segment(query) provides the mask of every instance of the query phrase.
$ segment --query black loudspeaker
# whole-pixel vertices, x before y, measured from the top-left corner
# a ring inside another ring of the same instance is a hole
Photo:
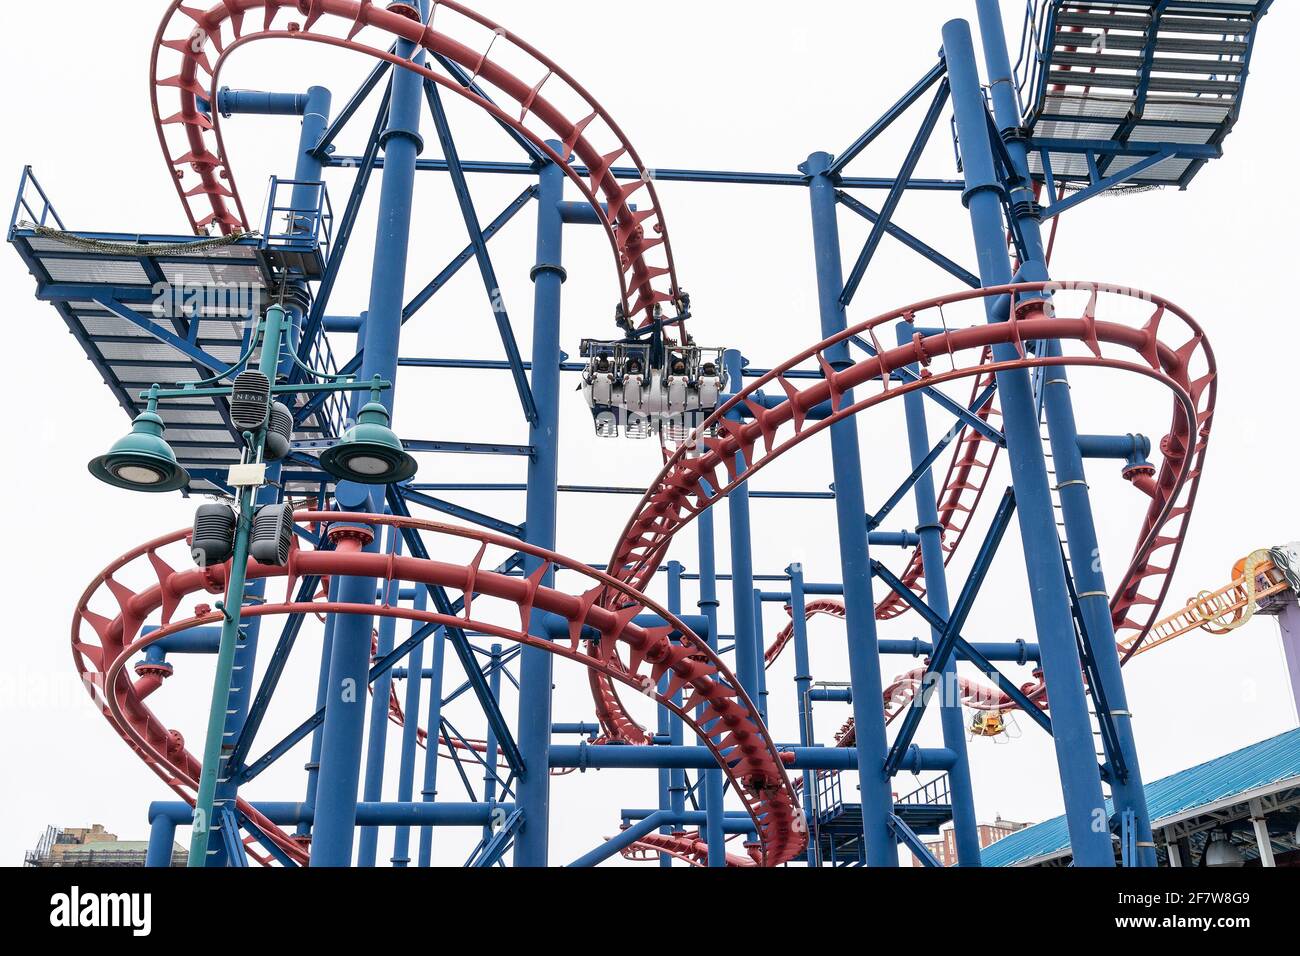
[[[204,567],[222,564],[232,556],[236,521],[235,511],[228,504],[203,504],[196,510],[191,543],[192,556],[197,566]]]
[[[257,512],[254,519],[250,551],[251,557],[260,564],[276,566],[282,566],[287,562],[293,535],[292,511],[287,503],[262,506]]]

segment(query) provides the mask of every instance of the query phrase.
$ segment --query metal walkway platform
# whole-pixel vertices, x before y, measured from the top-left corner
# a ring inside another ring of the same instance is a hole
[[[23,174],[7,236],[37,283],[37,298],[51,302],[130,420],[146,407],[139,394],[155,383],[167,386],[207,379],[239,361],[247,351],[249,318],[277,285],[287,261],[304,262],[301,252],[254,234],[230,241],[181,236],[68,231],[29,168]],[[240,458],[227,400],[197,397],[191,402],[168,402],[160,408],[170,443],[192,478],[190,493],[229,493],[224,481],[226,469]],[[296,437],[310,447],[337,435],[346,413],[342,397],[334,397],[296,429]],[[310,454],[298,453],[286,473],[286,487],[296,494],[314,494],[328,478]],[[336,370],[325,336],[311,357],[312,367]]]
[[[1095,184],[1112,178],[1131,186],[1186,186],[1206,162],[1221,155],[1221,145],[1238,117],[1257,27],[1272,1],[1220,2],[1213,0],[1116,0],[1106,3],[1088,3],[1075,0],[1035,0],[1028,8],[1017,76],[1030,143],[1031,172],[1037,180],[1059,185]]]
[[[819,775],[816,808],[815,838],[823,861],[834,866],[864,865],[863,824],[861,804],[843,803],[839,771],[829,771]],[[938,835],[943,825],[954,817],[948,778],[946,772],[904,796],[895,798],[894,815],[917,835]]]

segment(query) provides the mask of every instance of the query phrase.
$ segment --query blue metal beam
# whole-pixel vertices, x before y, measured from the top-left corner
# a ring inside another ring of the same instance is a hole
[[[911,828],[896,814],[891,814],[891,827],[901,843],[907,846],[920,861],[925,868],[943,867],[941,863],[935,858],[929,848]]]
[[[298,346],[298,360],[306,364],[321,328],[330,299],[349,246],[352,233],[363,203],[370,179],[375,169],[382,143],[382,133],[389,120],[392,91],[391,86],[386,86],[379,106],[365,153],[357,162],[357,172],[348,201],[335,233],[324,273],[316,291],[308,317],[301,330]],[[313,413],[307,407],[314,406],[313,411],[324,405],[328,398],[327,394],[320,394],[308,400],[295,415],[295,422],[302,423]],[[306,374],[296,366],[291,373],[294,380],[301,380]],[[363,348],[358,342],[358,353]],[[358,357],[357,369],[361,365]]]
[[[895,224],[886,220],[877,212],[846,192],[840,190],[836,192],[838,201],[857,214],[874,224],[884,222],[885,232],[965,284],[974,288],[980,288],[978,277],[918,238]]]
[[[506,720],[490,691],[488,684],[473,655],[473,650],[463,630],[459,628],[447,627],[445,632],[453,647],[490,725],[496,734],[503,755],[512,771],[518,774],[523,770],[524,761]],[[402,533],[411,556],[423,560],[429,560],[429,553],[417,528],[403,527]],[[427,588],[437,613],[453,617],[457,612],[443,587],[428,584]],[[403,490],[397,486],[388,485],[386,495],[392,514],[404,517],[411,516]]]
[[[932,675],[939,673],[951,657],[959,635],[1015,510],[1015,495],[1009,488],[1001,502],[967,579],[947,621],[941,621],[943,632],[935,647],[922,682],[924,691],[928,686],[925,678],[933,679]],[[924,692],[913,697],[885,761],[886,772],[890,775],[896,773],[918,728],[926,706],[928,694]],[[897,593],[919,610],[922,602],[904,585]]]
[[[521,538],[524,532],[523,527],[429,495],[404,487],[402,493],[406,500],[430,509],[462,519],[497,532],[517,538]]]
[[[932,135],[949,95],[949,85],[946,77],[941,82],[923,121],[904,160],[894,186],[889,192],[878,219],[874,224],[866,242],[860,253],[840,295],[840,304],[846,307],[851,303],[871,261],[881,241],[920,158]]]
[[[1166,151],[1151,155],[1119,172],[1100,180],[1064,199],[1052,202],[1040,215],[1045,219],[1055,217],[1089,199],[1136,177],[1148,169],[1174,156],[1171,152]]]
[[[474,255],[474,246],[470,243],[426,286],[403,308],[402,323],[408,322]],[[505,208],[483,232],[484,239],[490,239],[524,207],[536,195],[537,187],[531,184]],[[328,393],[321,393],[309,399],[295,412],[295,422],[305,421],[328,400]],[[360,370],[363,360],[364,348],[358,344],[357,352],[339,371],[340,375],[356,374]],[[338,244],[340,240],[336,236],[334,256],[338,254]]]
[[[460,208],[474,251],[488,298],[498,329],[526,420],[532,425],[536,425],[538,418],[537,408],[505,305],[503,296],[472,199],[437,85],[432,80],[424,79],[424,93],[432,115]]]
[[[922,393],[959,418],[968,426],[977,431],[1001,447],[1005,447],[1006,441],[1003,434],[971,411],[936,388],[926,386],[921,389]],[[850,342],[872,357],[877,357],[879,353],[873,346],[859,335],[850,336]],[[904,367],[897,370],[896,374],[902,381],[910,383],[919,380],[919,375]]]
[[[656,168],[654,172],[656,182],[680,182],[747,185],[808,186],[808,177],[795,173],[773,173],[738,171]],[[468,173],[519,175],[535,175],[537,166],[532,163],[464,160],[461,167]],[[895,182],[895,177],[840,177],[835,184],[844,189],[891,189]],[[962,180],[917,178],[906,183],[909,190],[961,192],[963,188]],[[641,178],[643,172],[635,167],[615,166],[607,171],[617,179],[632,180]],[[440,159],[420,159],[416,167],[422,171],[447,172],[447,162]],[[359,157],[334,155],[329,162],[330,166],[356,166],[360,161]],[[582,165],[574,165],[571,170],[579,177],[590,177],[590,170]],[[382,169],[383,158],[377,161]]]
[[[827,171],[831,177],[839,177],[845,166],[858,156],[861,152],[928,91],[946,73],[946,67],[942,59],[852,144],[834,159]]]
[[[323,133],[311,152],[321,162],[327,161],[334,143],[338,136],[370,94],[384,77],[392,64],[387,59],[381,59],[374,67],[367,77],[353,94],[338,115]],[[389,53],[395,52],[395,47],[390,47]],[[368,142],[374,142],[373,137]]]
[[[949,445],[961,432],[960,425],[954,425],[940,439],[918,464],[880,509],[874,515],[868,516],[868,529],[875,530],[924,474],[928,473],[937,459]],[[978,396],[969,408],[970,413],[976,413],[993,399],[996,389],[994,385],[990,385]]]

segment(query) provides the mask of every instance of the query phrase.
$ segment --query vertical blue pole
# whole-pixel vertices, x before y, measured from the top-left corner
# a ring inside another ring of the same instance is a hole
[[[954,834],[959,866],[980,866],[980,844],[975,810],[962,706],[955,659],[950,658],[940,674],[940,720],[944,745],[954,753],[956,759],[949,772],[953,808]],[[945,619],[951,614],[933,471],[931,466],[920,475],[913,488],[916,505],[927,602],[936,613]],[[925,396],[913,390],[903,397],[909,445],[913,467],[919,466],[931,449],[925,411]],[[911,340],[912,325],[900,322],[896,328],[900,346]],[[931,627],[932,640],[937,644],[942,635],[942,628]],[[915,363],[910,366],[913,373],[920,373]]]
[[[496,771],[499,749],[495,728],[489,723],[485,739],[484,766],[483,801],[488,804],[494,803],[497,796],[497,784]],[[502,645],[493,643],[490,648],[488,684],[492,699],[499,703],[501,686],[502,654]],[[485,844],[491,839],[494,827],[490,817],[488,822],[483,826],[482,837]]]
[[[528,466],[525,529],[527,542],[554,550],[556,543],[556,508],[558,493],[559,389],[561,294],[565,273],[562,264],[563,225],[560,208],[563,197],[564,172],[552,162],[540,170],[536,256],[532,276],[535,287],[531,387],[539,418],[530,431],[530,443],[535,449]],[[521,651],[518,726],[518,746],[525,766],[517,785],[517,806],[523,813],[522,827],[515,837],[514,864],[526,867],[546,867],[548,860],[550,781],[548,766],[552,718],[552,655],[540,649],[526,647]],[[541,562],[531,556],[524,563],[525,574],[534,574]],[[530,625],[534,634],[544,634],[544,624],[536,614]],[[554,574],[548,570],[541,584],[551,586]],[[551,142],[552,148],[563,149],[562,144]]]
[[[810,693],[812,681],[808,641],[803,567],[798,563],[793,563],[785,569],[790,578],[790,612],[792,621],[795,658],[795,680],[800,740],[801,745],[806,747],[814,746],[814,728]],[[809,824],[807,832],[810,836],[807,852],[808,866],[817,866],[818,849],[811,838],[814,832],[812,817],[814,810],[814,772],[804,769],[802,776],[803,780],[802,799]]]
[[[679,815],[685,812],[686,773],[684,768],[671,768],[662,772],[661,783],[661,808],[670,810]],[[667,608],[671,614],[680,616],[682,612],[681,578],[684,569],[680,562],[670,561],[668,565],[668,597]],[[670,711],[661,705],[659,709],[661,717],[660,733],[666,733],[672,746],[681,746],[684,742],[683,723]],[[672,857],[661,853],[660,862],[661,867],[672,867]],[[673,696],[673,703],[682,704],[682,694],[679,689]],[[669,675],[665,674],[661,682],[661,691],[666,689]],[[674,827],[668,827],[669,833]]]
[[[370,699],[370,714],[366,752],[366,769],[362,790],[365,802],[379,802],[382,795],[389,721],[388,716],[392,682],[391,669],[375,679]],[[358,866],[375,867],[377,859],[379,827],[366,825],[360,831],[358,846]],[[395,642],[396,618],[382,616],[379,620],[375,659],[379,659],[392,652]],[[399,528],[390,527],[387,532],[387,553],[398,555],[401,551],[401,536]],[[385,583],[384,602],[387,606],[398,604],[400,581],[390,581]]]
[[[429,638],[432,643],[430,675],[428,693],[429,699],[426,723],[427,736],[421,802],[435,802],[439,764],[439,742],[441,730],[442,693],[446,643],[444,630],[440,627]],[[425,867],[431,866],[432,848],[432,826],[424,825],[420,830],[418,866]],[[423,611],[427,601],[426,589],[417,588],[415,607]]]
[[[307,774],[307,782],[304,804],[309,811],[297,825],[296,834],[301,839],[309,838],[311,833],[311,818],[314,814],[318,784],[323,724],[317,726],[312,733],[310,758],[305,767]],[[328,615],[323,630],[316,707],[318,711],[326,706],[330,684],[330,667],[335,626],[338,616]],[[337,601],[339,578],[331,577],[327,592],[330,601]]]
[[[698,560],[699,564],[699,608],[708,621],[709,627],[708,644],[716,653],[718,646],[718,606],[716,571],[716,551],[714,517],[712,509],[705,509],[697,519]],[[710,868],[725,867],[725,837],[723,829],[724,799],[723,776],[720,767],[703,770],[703,795],[706,818],[705,836],[708,848],[708,864]],[[703,707],[697,709],[697,715],[702,713]]]
[[[405,69],[392,70],[390,116],[381,140],[385,152],[367,322],[364,327],[364,351],[360,376],[363,381],[378,375],[395,383],[412,213],[412,202],[417,158],[424,145],[419,133],[422,104],[422,80],[417,74]],[[348,866],[352,857],[370,651],[371,615],[344,616],[336,625],[322,742],[318,790],[310,862],[316,866]],[[348,482],[339,482],[335,496],[341,507],[372,511],[383,492]],[[347,603],[374,604],[376,582],[374,578],[343,577],[338,599]],[[408,40],[398,40],[396,55],[422,63],[424,58]],[[381,401],[392,411],[395,388],[381,393]],[[421,14],[427,16],[428,0],[420,0]]]
[[[1138,866],[1156,867],[1155,846],[1117,649],[1084,465],[1077,443],[1078,436],[1066,367],[1046,368],[1042,395],[1066,534],[1070,563],[1092,654],[1099,672],[1127,773],[1123,780],[1111,772],[1116,814],[1131,810],[1135,819]],[[1016,130],[1021,122],[1001,12],[995,0],[977,0],[981,37],[996,123],[1000,130]],[[1008,136],[1007,149],[1019,181],[1010,193],[1027,249],[1020,276],[1026,281],[1047,281],[1049,277],[1039,216],[1034,205],[1026,144],[1020,136]],[[1059,342],[1048,344],[1052,354],[1059,354]]]
[[[1056,532],[1055,518],[1038,423],[1038,414],[1027,370],[1020,369],[998,373],[997,379],[1027,573],[1045,675],[1051,702],[1052,727],[1074,861],[1079,866],[1113,866],[1114,856],[1084,691],[1072,617]],[[1011,281],[999,184],[995,171],[984,102],[968,22],[954,19],[942,28],[966,184],[964,199],[970,214],[982,282],[988,287]],[[1008,317],[1009,301],[986,299],[989,322],[1003,321]],[[1017,359],[1015,346],[1007,345],[994,349],[996,360]]]
[[[151,868],[166,868],[171,866],[173,853],[176,824],[175,819],[165,812],[156,812],[150,822],[150,834],[146,852],[145,866]]]
[[[731,555],[731,583],[736,677],[757,707],[760,702],[760,685],[759,672],[761,653],[756,650],[759,642],[754,615],[752,534],[748,483],[744,482],[731,491],[728,497]],[[739,351],[727,350],[724,355],[730,387],[738,392],[743,386],[743,357]],[[738,470],[746,467],[737,452]],[[731,416],[739,418],[738,411]]]
[[[415,763],[418,744],[419,710],[421,696],[424,642],[420,642],[413,647],[408,658],[407,683],[403,704],[404,720],[402,733],[397,801],[401,803],[410,803],[413,798]],[[393,854],[391,860],[392,866],[402,868],[409,866],[410,826],[402,825],[395,829]],[[412,634],[424,625],[417,621],[412,623]],[[425,592],[425,588],[416,588],[417,595]]]
[[[862,801],[864,841],[868,866],[898,866],[897,848],[890,825],[893,806],[890,782],[883,769],[887,749],[883,707],[883,692],[872,589],[860,451],[855,421],[849,418],[830,427],[841,567],[846,613],[848,649]],[[827,171],[833,158],[824,152],[812,153],[803,169],[809,180],[814,245],[822,336],[828,337],[844,330],[848,323],[840,297],[844,286],[834,181]],[[825,356],[834,367],[843,367],[849,363],[847,343],[841,343]],[[853,402],[851,392],[842,397],[845,405]]]

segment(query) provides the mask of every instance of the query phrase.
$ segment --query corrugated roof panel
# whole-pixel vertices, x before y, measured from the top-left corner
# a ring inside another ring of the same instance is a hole
[[[1286,780],[1300,777],[1300,727],[1158,780],[1145,786],[1150,817],[1157,822]],[[1064,816],[1059,816],[1011,835],[984,849],[981,855],[984,866],[1011,866],[1041,857],[1056,854],[1068,848],[1069,840]],[[1107,813],[1113,809],[1108,800]]]

